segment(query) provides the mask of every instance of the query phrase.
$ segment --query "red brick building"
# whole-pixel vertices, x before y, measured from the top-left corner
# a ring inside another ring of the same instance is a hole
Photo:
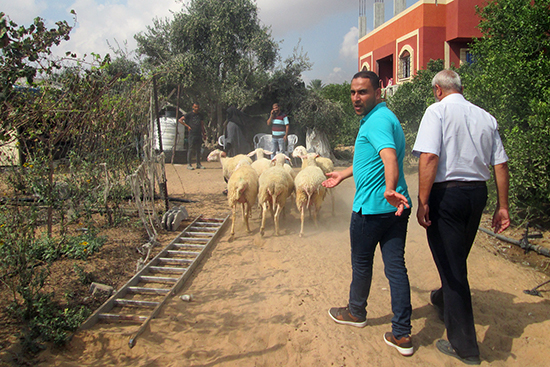
[[[392,78],[392,84],[399,84],[410,79],[420,69],[425,68],[430,59],[444,59],[445,67],[449,67],[453,64],[459,66],[461,62],[469,61],[468,44],[473,38],[482,36],[476,27],[479,22],[479,18],[475,11],[475,6],[481,4],[482,0],[434,0],[421,0],[382,24],[369,33],[359,39],[358,45],[359,65],[359,70],[373,70],[380,76],[385,87]]]

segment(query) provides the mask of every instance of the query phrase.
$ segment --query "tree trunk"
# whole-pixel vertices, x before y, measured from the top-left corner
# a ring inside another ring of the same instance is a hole
[[[325,133],[316,129],[307,128],[306,137],[306,149],[309,151],[313,151],[323,157],[329,158],[335,162],[336,159],[330,147],[329,141]]]
[[[222,135],[224,134],[223,127],[224,122],[223,117],[222,107],[220,103],[216,103],[217,113],[217,128],[218,136]]]

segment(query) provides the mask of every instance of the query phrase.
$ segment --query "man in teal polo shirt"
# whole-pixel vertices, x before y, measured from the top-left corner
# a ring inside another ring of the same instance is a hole
[[[353,165],[342,171],[331,172],[327,174],[328,179],[322,184],[327,187],[334,187],[345,179],[354,176],[356,189],[350,226],[352,269],[352,281],[350,287],[348,306],[331,308],[328,313],[334,321],[341,324],[363,327],[367,325],[366,308],[372,277],[373,260],[376,247],[379,242],[384,263],[386,276],[390,282],[392,310],[394,315],[392,319],[392,331],[384,334],[384,341],[405,356],[410,356],[414,353],[411,338],[411,316],[410,287],[404,259],[404,252],[408,220],[410,213],[410,201],[403,171],[403,160],[405,153],[405,137],[399,121],[382,100],[379,76],[372,72],[362,71],[354,76],[351,83],[351,98],[356,114],[362,116],[360,129],[356,139]]]

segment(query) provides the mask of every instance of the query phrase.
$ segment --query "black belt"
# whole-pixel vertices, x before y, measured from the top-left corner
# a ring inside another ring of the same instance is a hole
[[[484,181],[446,181],[444,182],[434,183],[431,190],[435,190],[444,189],[458,187],[482,187],[486,186],[486,182]]]

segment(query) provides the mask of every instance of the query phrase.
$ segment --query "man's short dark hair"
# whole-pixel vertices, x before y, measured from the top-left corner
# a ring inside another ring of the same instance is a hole
[[[371,83],[375,90],[379,88],[380,88],[380,79],[377,74],[371,71],[360,71],[353,76],[352,80],[355,79],[360,78],[369,79]]]

